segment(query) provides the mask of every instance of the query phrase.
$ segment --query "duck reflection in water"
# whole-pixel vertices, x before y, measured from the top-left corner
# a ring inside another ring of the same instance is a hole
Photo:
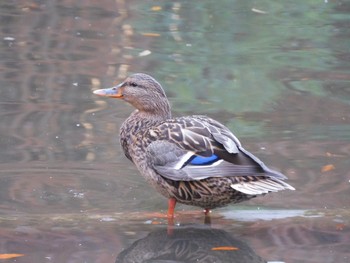
[[[194,227],[181,227],[175,228],[173,234],[169,236],[166,228],[154,231],[147,235],[146,237],[136,241],[128,248],[121,252],[117,258],[115,263],[138,262],[155,262],[159,263],[180,262],[221,262],[258,263],[267,262],[259,256],[244,242],[239,238],[232,237],[230,234],[222,230],[211,228],[207,226],[198,226]]]

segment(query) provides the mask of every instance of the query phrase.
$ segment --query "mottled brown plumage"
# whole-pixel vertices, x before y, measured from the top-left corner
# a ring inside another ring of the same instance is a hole
[[[208,117],[195,115],[191,116],[172,118],[168,100],[160,84],[148,75],[140,73],[129,76],[124,82],[113,88],[94,91],[95,94],[122,99],[133,105],[136,109],[126,120],[120,128],[120,142],[126,157],[134,163],[144,178],[160,193],[172,201],[174,207],[176,202],[210,209],[247,200],[260,195],[286,189],[294,190],[294,188],[283,181],[286,177],[282,174],[270,169],[256,157],[244,149],[238,140],[229,129],[220,123]]]

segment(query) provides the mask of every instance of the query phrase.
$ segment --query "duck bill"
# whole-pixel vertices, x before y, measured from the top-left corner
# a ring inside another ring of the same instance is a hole
[[[95,94],[101,96],[115,98],[122,98],[123,96],[121,88],[122,85],[120,84],[116,86],[111,88],[103,89],[99,89],[92,92]]]

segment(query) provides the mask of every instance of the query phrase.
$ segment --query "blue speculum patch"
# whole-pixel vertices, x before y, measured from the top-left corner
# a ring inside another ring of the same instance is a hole
[[[216,161],[219,160],[219,157],[214,154],[211,156],[207,157],[199,156],[195,156],[190,162],[190,164],[195,165],[207,165],[211,164]]]

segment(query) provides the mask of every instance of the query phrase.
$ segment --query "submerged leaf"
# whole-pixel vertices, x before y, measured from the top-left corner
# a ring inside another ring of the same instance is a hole
[[[144,36],[151,37],[157,37],[162,36],[158,33],[146,32],[144,33],[140,33]]]
[[[323,172],[327,172],[335,169],[335,166],[333,164],[330,164],[323,166],[321,171]]]
[[[0,254],[0,259],[8,259],[20,257],[24,256],[24,254]]]
[[[215,251],[232,251],[239,250],[239,248],[231,246],[222,246],[218,247],[214,247],[210,250]]]
[[[161,11],[162,9],[162,7],[160,6],[154,6],[150,9],[153,11]]]

